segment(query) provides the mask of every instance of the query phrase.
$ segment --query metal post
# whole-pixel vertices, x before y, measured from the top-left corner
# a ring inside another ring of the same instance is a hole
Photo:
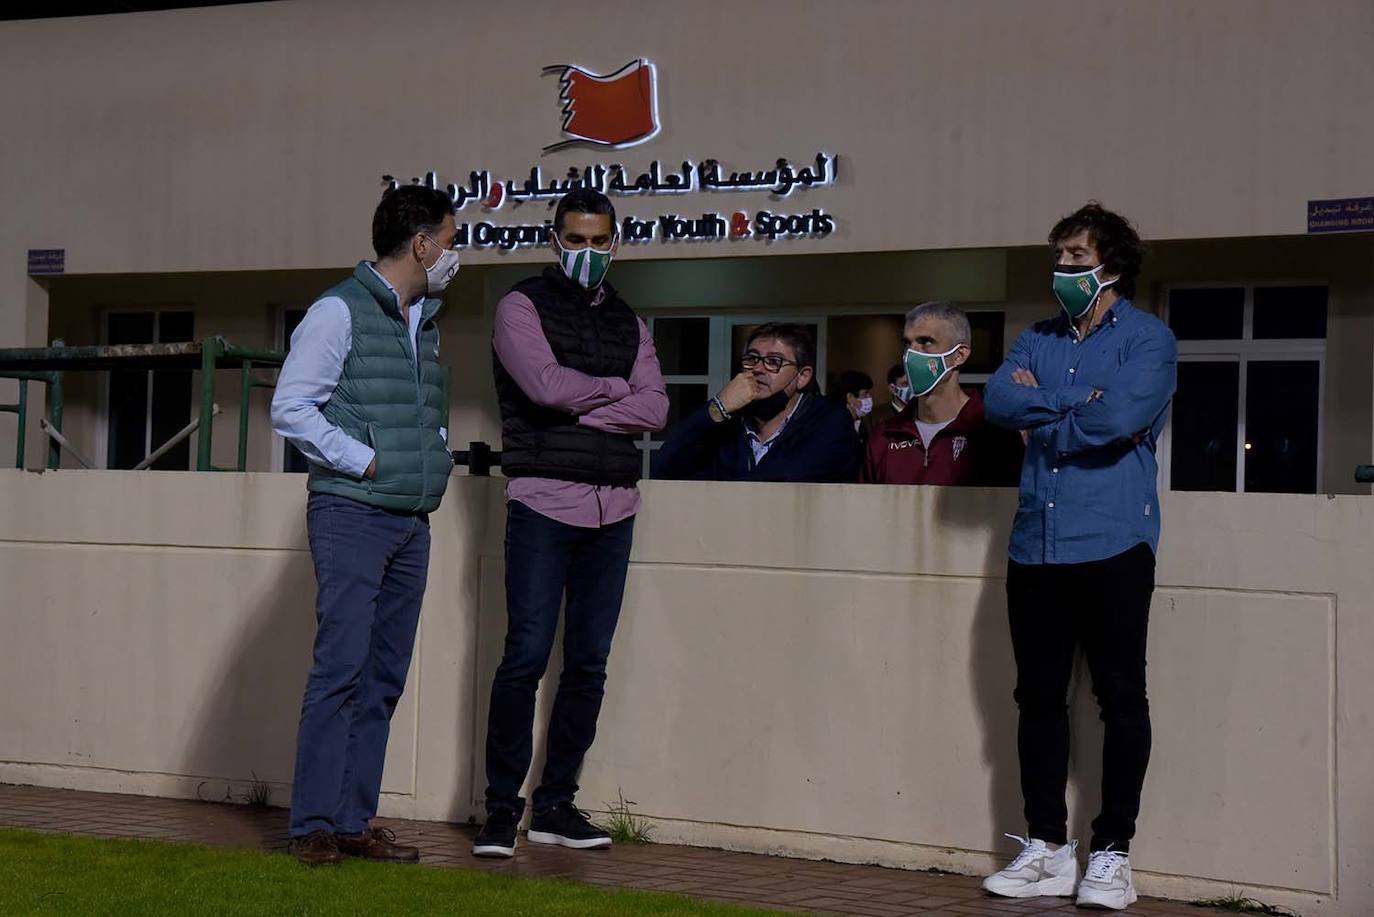
[[[16,454],[16,468],[22,469],[25,456],[25,443],[27,404],[27,393],[28,379],[18,379],[19,389],[18,401],[15,407],[18,420]]]
[[[443,403],[441,417],[441,425],[447,430],[450,426],[451,371],[450,366],[444,366],[441,368],[442,390],[442,397]]]
[[[219,338],[212,337],[202,340],[202,353],[197,462],[197,471],[211,471],[212,439],[212,425],[216,367],[222,344]]]
[[[49,416],[52,429],[60,435],[62,430],[64,401],[63,396],[62,372],[54,372],[49,381]],[[48,469],[56,469],[60,468],[60,447],[57,439],[49,441]]]
[[[252,387],[251,372],[253,363],[249,360],[244,360],[241,369],[241,391],[237,461],[237,472],[246,472],[248,428],[249,422],[250,395]]]
[[[80,465],[86,468],[92,468],[91,463],[84,458],[61,433],[52,426],[47,419],[40,419],[40,426],[43,430],[60,448],[64,448]]]
[[[189,437],[199,427],[200,419],[195,418],[170,439],[131,469],[136,471],[149,469],[158,460],[185,439]],[[217,416],[221,413],[221,409],[216,403],[212,409],[212,416]]]

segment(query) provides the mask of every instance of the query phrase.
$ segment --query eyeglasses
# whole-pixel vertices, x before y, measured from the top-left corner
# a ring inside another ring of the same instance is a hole
[[[741,359],[741,366],[746,369],[752,369],[761,362],[769,373],[777,374],[787,365],[800,365],[793,361],[789,361],[777,355],[764,356],[752,350],[745,353]]]

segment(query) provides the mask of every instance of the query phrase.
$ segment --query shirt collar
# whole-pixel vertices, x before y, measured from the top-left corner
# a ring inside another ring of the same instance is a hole
[[[1090,328],[1087,337],[1104,327],[1117,325],[1121,319],[1134,307],[1130,299],[1119,297],[1106,311],[1097,325]],[[1076,324],[1066,314],[1062,317],[1067,323],[1069,334],[1075,341],[1085,339],[1079,337]]]
[[[768,440],[764,441],[759,439],[758,435],[749,422],[746,422],[744,426],[747,434],[750,439],[763,445],[770,445],[777,440],[787,425],[793,415],[800,406],[806,397],[806,393],[801,393],[793,407],[787,414],[778,429]]]
[[[372,272],[392,293],[396,298],[397,303],[399,304],[399,295],[394,287],[376,268],[374,263],[370,262],[365,262],[366,265]],[[423,302],[426,298],[425,294],[421,294],[414,299],[410,305],[414,306]]]

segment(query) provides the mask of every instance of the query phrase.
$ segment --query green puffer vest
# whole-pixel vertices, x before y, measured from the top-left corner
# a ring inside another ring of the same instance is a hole
[[[421,319],[417,337],[420,354],[418,373],[408,331],[394,293],[366,261],[360,263],[351,277],[326,292],[321,298],[335,296],[347,303],[351,319],[352,342],[336,388],[321,411],[325,418],[350,436],[371,446],[376,452],[375,478],[363,481],[311,462],[308,483],[309,491],[339,495],[391,511],[428,513],[438,508],[453,466],[450,452],[439,430],[446,422],[442,370],[438,361],[438,332],[434,317],[443,303],[442,298],[425,298],[421,303]]]

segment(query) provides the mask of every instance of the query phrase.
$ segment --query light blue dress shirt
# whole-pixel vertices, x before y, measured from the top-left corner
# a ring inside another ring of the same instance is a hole
[[[1110,558],[1144,542],[1156,551],[1160,530],[1155,449],[1176,384],[1177,346],[1173,333],[1158,319],[1120,298],[1082,340],[1065,315],[1036,324],[1022,333],[984,391],[985,414],[994,424],[1030,432],[1022,471],[1018,508],[1008,551],[1012,560],[1022,564],[1079,563]],[[1039,387],[1022,386],[1011,378],[1015,369],[1030,369]]]

